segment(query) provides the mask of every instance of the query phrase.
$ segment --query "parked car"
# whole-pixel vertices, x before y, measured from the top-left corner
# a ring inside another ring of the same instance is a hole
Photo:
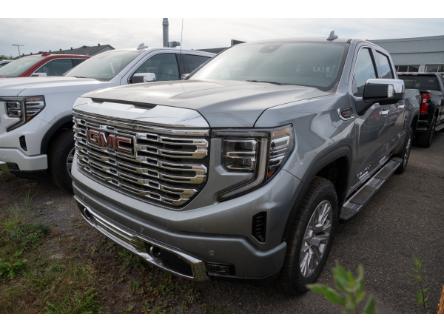
[[[430,147],[436,133],[444,128],[444,87],[442,74],[436,73],[399,73],[399,77],[404,80],[406,88],[418,89],[421,94],[421,99],[419,117],[416,127],[415,136],[415,142],[422,147]]]
[[[63,77],[31,78],[14,78],[0,81],[0,160],[7,163],[11,171],[16,172],[39,171],[48,169],[54,181],[59,187],[70,190],[71,186],[70,172],[74,148],[72,128],[72,109],[74,101],[83,93],[98,89],[139,82],[161,80],[177,80],[214,55],[210,53],[175,49],[143,49],[113,50],[96,55],[74,68]]]
[[[236,45],[208,62],[185,81],[128,86],[84,94],[74,105],[74,124],[76,152],[72,170],[74,194],[84,219],[109,238],[155,265],[183,277],[199,280],[217,276],[256,279],[279,275],[281,284],[291,293],[304,291],[307,284],[316,281],[325,264],[338,220],[354,217],[393,173],[402,173],[407,165],[411,148],[412,130],[417,111],[406,106],[404,99],[404,82],[397,78],[391,58],[386,50],[367,41],[337,39],[333,41],[307,40],[269,41]]]
[[[39,77],[54,76],[60,76],[90,57],[86,55],[64,54],[58,54],[42,53],[42,54],[26,56],[20,58],[12,61],[0,68],[0,78],[26,77],[35,76]]]
[[[11,62],[11,60],[0,60],[0,68]]]

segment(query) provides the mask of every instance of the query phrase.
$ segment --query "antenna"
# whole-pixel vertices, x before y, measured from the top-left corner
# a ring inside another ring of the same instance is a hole
[[[17,47],[18,53],[19,58],[21,54],[20,47],[25,46],[22,44],[12,44],[12,46]]]
[[[330,33],[329,38],[328,36],[327,41],[333,41],[339,37],[336,35],[334,30],[333,29]]]

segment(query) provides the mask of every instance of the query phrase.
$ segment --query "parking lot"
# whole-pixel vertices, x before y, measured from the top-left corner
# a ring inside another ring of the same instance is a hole
[[[219,280],[202,283],[195,283],[172,276],[148,265],[111,242],[81,221],[72,197],[54,188],[45,176],[30,180],[17,178],[3,171],[0,178],[0,233],[4,232],[12,222],[12,216],[24,224],[44,225],[45,231],[40,239],[15,256],[25,263],[13,276],[3,278],[0,285],[0,312],[146,312],[199,313],[203,312],[264,313],[336,313],[339,309],[318,296],[310,293],[292,299],[279,292],[272,281],[262,282]],[[429,296],[428,312],[435,312],[444,278],[444,216],[443,212],[444,186],[444,136],[442,132],[430,149],[415,148],[412,153],[409,167],[403,175],[392,177],[359,215],[341,227],[320,282],[332,284],[330,271],[336,260],[352,270],[360,263],[365,267],[367,291],[375,296],[379,313],[406,313],[425,312],[416,303],[415,295],[418,289],[412,277],[414,257],[420,258],[424,266],[424,277]]]

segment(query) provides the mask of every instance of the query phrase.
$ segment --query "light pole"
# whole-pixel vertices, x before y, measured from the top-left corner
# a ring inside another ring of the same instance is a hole
[[[13,44],[11,45],[17,47],[18,53],[19,58],[21,54],[20,50],[20,47],[25,46],[22,44]]]

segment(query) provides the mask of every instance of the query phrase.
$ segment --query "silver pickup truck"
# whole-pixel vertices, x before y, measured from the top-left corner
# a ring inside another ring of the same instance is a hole
[[[336,39],[332,40],[278,40],[240,44],[227,50],[193,73],[188,80],[140,84],[87,93],[77,100],[74,106],[74,125],[76,152],[72,170],[74,194],[84,219],[109,238],[155,265],[175,274],[191,279],[202,280],[213,277],[260,279],[276,276],[290,294],[304,292],[307,284],[316,281],[327,259],[337,222],[354,217],[393,173],[402,173],[407,166],[412,140],[412,128],[418,115],[404,100],[404,82],[397,78],[392,61],[387,51],[369,41]]]

